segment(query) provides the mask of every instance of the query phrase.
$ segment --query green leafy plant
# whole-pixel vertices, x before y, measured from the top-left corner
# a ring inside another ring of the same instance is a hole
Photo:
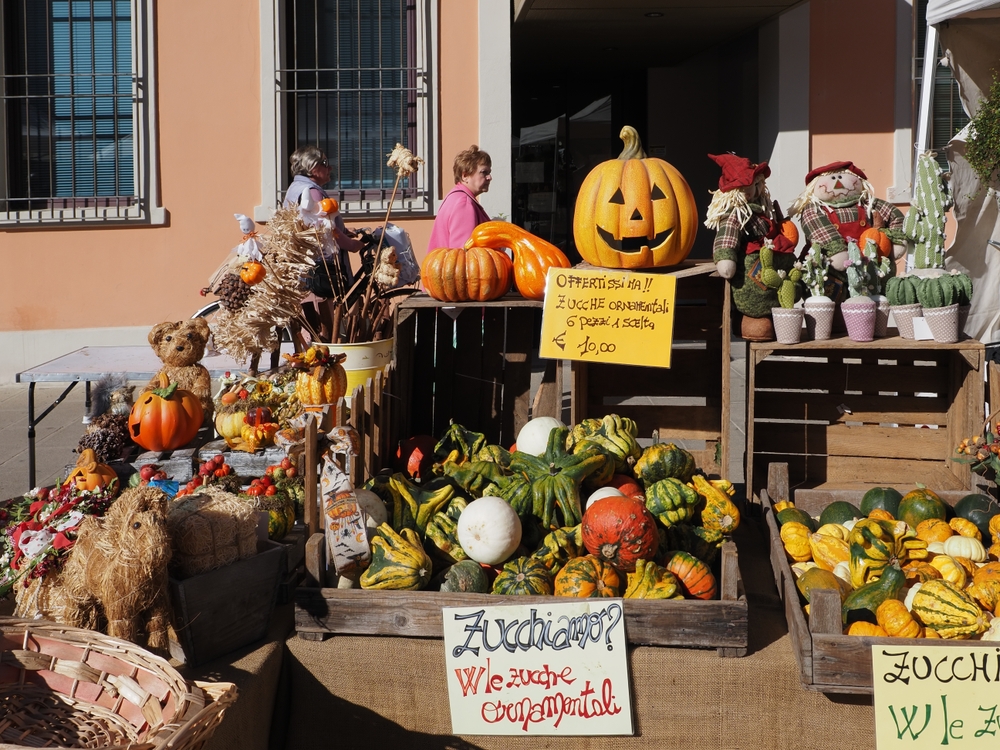
[[[967,142],[965,158],[984,186],[990,186],[997,182],[997,173],[1000,168],[1000,81],[995,70],[988,96],[981,101],[978,110],[969,122],[969,138]]]

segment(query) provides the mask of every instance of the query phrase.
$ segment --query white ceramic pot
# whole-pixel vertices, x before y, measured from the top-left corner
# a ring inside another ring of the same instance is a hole
[[[826,340],[830,338],[835,314],[836,304],[832,299],[826,296],[814,296],[807,298],[804,302],[804,313],[807,336],[814,340]]]

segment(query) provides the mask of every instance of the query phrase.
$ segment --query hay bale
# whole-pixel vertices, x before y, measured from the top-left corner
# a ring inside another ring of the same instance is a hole
[[[211,486],[206,486],[196,494],[187,496],[172,502],[167,519],[168,528],[172,539],[174,551],[170,570],[176,577],[185,578],[220,568],[257,553],[257,513],[253,508],[233,494]]]

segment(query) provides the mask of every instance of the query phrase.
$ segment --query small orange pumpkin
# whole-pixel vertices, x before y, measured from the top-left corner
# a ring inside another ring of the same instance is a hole
[[[339,204],[337,200],[333,198],[324,198],[319,202],[319,206],[322,211],[328,214],[331,214],[339,212]]]
[[[869,227],[863,231],[861,235],[858,239],[858,245],[861,250],[864,250],[869,239],[876,243],[879,257],[891,257],[892,253],[892,243],[887,234],[874,227]]]
[[[791,243],[792,247],[798,246],[799,234],[797,227],[792,219],[784,219],[780,226],[780,233]]]
[[[425,257],[421,270],[421,280],[428,293],[436,299],[449,302],[472,301],[487,301],[499,298],[509,291],[513,275],[512,261],[503,251],[476,246],[467,248],[440,248],[433,250]]]
[[[84,490],[89,491],[106,489],[112,482],[117,481],[117,474],[111,467],[97,461],[95,450],[87,448],[83,451],[77,461],[75,467],[69,474],[64,482],[64,486],[71,484],[78,490]]]
[[[255,261],[251,261],[243,264],[240,271],[240,277],[243,282],[251,286],[256,284],[263,280],[266,275],[266,270],[263,264]]]
[[[706,563],[688,553],[676,550],[665,566],[668,571],[674,574],[680,583],[686,598],[712,599],[716,596],[717,590],[716,580],[709,567]]]
[[[922,521],[918,524],[915,530],[917,538],[929,542],[943,542],[955,533],[950,525],[943,520],[935,518],[930,518]]]
[[[554,578],[554,594],[558,596],[566,596],[582,598],[605,597],[617,597],[621,595],[623,578],[612,565],[592,555],[570,559]]]
[[[130,438],[148,451],[174,450],[190,442],[197,434],[204,420],[204,413],[199,400],[192,392],[177,388],[177,383],[169,383],[166,375],[162,370],[159,374],[160,388],[143,392],[133,406],[128,421]]]

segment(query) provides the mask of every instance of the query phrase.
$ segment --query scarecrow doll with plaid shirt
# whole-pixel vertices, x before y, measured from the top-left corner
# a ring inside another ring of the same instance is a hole
[[[851,239],[858,241],[864,231],[873,227],[886,234],[892,244],[892,260],[899,260],[906,252],[905,238],[902,229],[904,216],[900,210],[887,201],[875,197],[874,190],[863,171],[849,161],[839,161],[815,168],[805,177],[806,187],[789,208],[789,216],[798,216],[805,240],[805,250],[816,244],[831,263],[831,271],[826,295],[840,302],[846,295],[845,262],[848,258],[847,241]]]
[[[713,247],[713,257],[719,274],[730,281],[735,307],[742,313],[741,334],[745,340],[765,341],[774,339],[771,308],[779,306],[776,287],[767,285],[762,279],[761,250],[765,246],[771,250],[772,268],[782,275],[792,269],[795,262],[795,233],[789,230],[776,202],[772,201],[765,182],[771,171],[766,162],[756,164],[746,158],[730,153],[719,155],[707,155],[722,168],[718,191],[713,191],[704,226],[717,231]]]

